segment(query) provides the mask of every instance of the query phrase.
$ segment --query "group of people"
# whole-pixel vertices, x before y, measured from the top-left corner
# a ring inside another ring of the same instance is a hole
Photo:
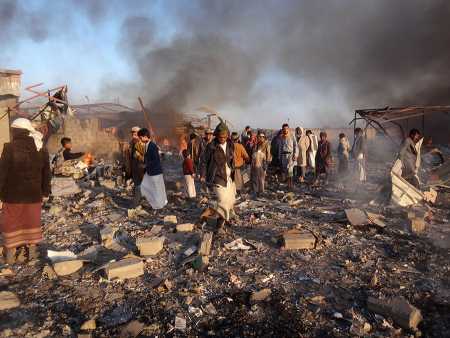
[[[316,180],[322,174],[328,175],[331,161],[331,147],[325,132],[321,132],[319,142],[312,132],[298,127],[293,134],[286,123],[270,142],[263,131],[253,132],[249,126],[242,134],[232,133],[224,122],[220,122],[214,131],[206,130],[203,138],[192,135],[187,149],[183,151],[183,171],[185,178],[187,195],[192,198],[196,195],[196,178],[210,191],[214,192],[213,207],[217,214],[217,227],[220,231],[233,218],[236,192],[243,192],[246,179],[246,167],[250,167],[251,188],[255,195],[264,193],[266,173],[270,163],[286,180],[288,187],[293,186],[294,171],[300,182],[304,182],[307,169],[313,167]],[[14,264],[16,255],[16,247],[25,246],[30,260],[38,256],[37,244],[43,239],[41,227],[41,207],[43,199],[51,194],[51,170],[48,151],[43,143],[43,135],[34,128],[29,119],[18,118],[11,125],[12,141],[4,145],[0,160],[0,200],[2,204],[2,219],[0,223],[0,229],[3,236],[6,260],[7,264]],[[134,206],[139,205],[142,197],[146,198],[153,209],[162,209],[167,203],[167,198],[159,149],[147,128],[132,127],[131,132],[131,140],[125,151],[125,172],[134,184]],[[338,159],[338,173],[346,173],[349,169],[349,159],[351,155],[355,160],[360,181],[364,182],[367,178],[366,167],[366,143],[363,131],[357,127],[355,131],[355,139],[352,148],[345,134],[339,134]],[[419,141],[423,138],[418,130],[412,129],[399,152],[399,158],[403,163],[402,177],[418,188],[419,184],[417,176],[420,163],[420,146]],[[63,138],[60,153],[63,160],[78,158],[84,154],[71,152],[71,139]]]

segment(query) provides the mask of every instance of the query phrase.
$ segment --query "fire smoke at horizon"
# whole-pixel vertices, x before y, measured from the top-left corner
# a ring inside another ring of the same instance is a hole
[[[344,125],[351,117],[351,112],[354,108],[417,104],[450,104],[448,79],[450,74],[450,2],[442,0],[409,0],[387,1],[331,0],[327,1],[263,0],[236,1],[194,0],[182,3],[171,1],[164,2],[163,13],[175,23],[173,35],[163,38],[163,29],[153,15],[135,15],[136,9],[146,5],[138,1],[126,6],[120,2],[95,1],[67,2],[66,7],[75,6],[86,15],[94,25],[98,21],[114,19],[114,10],[129,14],[122,22],[118,47],[123,55],[137,70],[139,78],[128,83],[111,81],[104,84],[104,95],[110,97],[143,95],[150,111],[162,113],[170,123],[180,120],[180,112],[191,111],[202,105],[210,105],[225,113],[227,118],[247,124],[256,122],[269,125],[292,116],[284,116],[283,112],[294,111],[298,120],[310,125]],[[0,37],[12,44],[12,37],[29,36],[35,41],[45,41],[54,24],[38,11],[15,1],[5,1],[0,6]],[[30,31],[31,22],[40,29]]]

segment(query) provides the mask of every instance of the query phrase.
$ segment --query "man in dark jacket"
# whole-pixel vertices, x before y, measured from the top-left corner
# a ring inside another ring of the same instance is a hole
[[[419,153],[416,145],[422,137],[420,131],[416,129],[412,129],[409,134],[409,137],[406,138],[402,145],[401,149],[399,153],[399,158],[402,162],[402,177],[418,189],[420,186],[419,180],[417,176],[418,169],[418,159]]]
[[[214,131],[215,139],[206,147],[204,158],[205,164],[202,171],[202,180],[206,180],[207,184],[213,186],[217,199],[214,208],[219,216],[217,223],[218,229],[222,231],[225,223],[229,221],[234,211],[234,207],[236,191],[234,180],[234,146],[229,137],[229,130],[225,123],[221,121]]]
[[[12,142],[5,144],[0,160],[0,199],[3,203],[3,220],[0,224],[0,230],[3,236],[7,263],[12,265],[15,261],[16,248],[24,245],[27,247],[30,260],[37,258],[38,254],[36,245],[43,240],[41,225],[41,206],[43,197],[48,197],[51,191],[50,182],[51,177],[48,151],[43,147],[42,134],[34,129],[28,119],[18,118],[11,124]]]

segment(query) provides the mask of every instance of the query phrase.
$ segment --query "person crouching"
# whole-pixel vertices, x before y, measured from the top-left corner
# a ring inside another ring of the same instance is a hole
[[[236,189],[234,179],[234,148],[233,144],[229,138],[229,130],[224,122],[220,122],[215,131],[215,139],[207,146],[204,158],[205,164],[202,170],[202,181],[206,181],[210,185],[214,187],[216,198],[213,208],[219,216],[217,222],[217,227],[219,231],[223,231],[223,228],[226,222],[229,222],[230,218],[234,212],[234,207],[236,195]]]
[[[12,141],[5,144],[0,160],[0,199],[3,203],[3,222],[0,227],[4,240],[6,264],[14,264],[16,259],[16,248],[25,245],[28,251],[28,258],[32,260],[38,258],[37,244],[43,240],[41,225],[41,207],[43,197],[48,197],[51,191],[51,175],[48,151],[43,147],[42,134],[34,129],[30,121],[24,118],[18,118],[11,124]]]

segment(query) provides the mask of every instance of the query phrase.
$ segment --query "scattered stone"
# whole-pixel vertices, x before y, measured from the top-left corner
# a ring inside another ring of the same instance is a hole
[[[108,280],[116,279],[126,279],[135,278],[140,276],[144,274],[144,265],[142,260],[137,258],[127,258],[122,260],[108,264],[105,270]]]
[[[175,215],[169,215],[164,217],[164,221],[163,219],[165,225],[176,225],[178,223],[177,218]]]
[[[55,272],[58,276],[66,276],[74,273],[81,269],[83,265],[83,261],[81,260],[72,260],[70,261],[63,261],[57,262],[53,264],[53,268]]]
[[[202,240],[199,251],[199,254],[205,256],[209,256],[211,251],[212,245],[213,233],[211,232],[207,232],[203,234]]]
[[[91,330],[95,330],[96,328],[96,321],[95,319],[91,319],[89,320],[84,322],[81,326],[81,330],[87,330],[85,331]]]
[[[307,231],[301,231],[295,229],[287,231],[283,235],[284,245],[284,249],[288,250],[309,249],[314,249],[316,244],[316,238],[311,232]]]
[[[210,315],[215,315],[217,314],[217,310],[216,309],[212,303],[210,303],[206,305],[205,308],[206,313]]]
[[[77,335],[77,338],[92,338],[92,335],[89,333],[81,333]]]
[[[253,292],[250,297],[250,301],[253,302],[263,301],[270,297],[271,293],[272,293],[270,289],[266,288],[267,289],[261,289],[263,290]]]
[[[420,310],[410,304],[405,298],[401,297],[397,297],[390,299],[377,299],[370,296],[367,301],[368,309],[383,316],[392,318],[395,323],[404,329],[408,329],[417,330],[417,327],[422,320],[423,319]]]
[[[136,244],[139,250],[141,256],[150,256],[158,254],[163,248],[165,237],[141,237],[137,239]]]
[[[18,297],[13,292],[5,291],[1,291],[0,294],[0,310],[6,310],[14,308],[20,306],[20,301]]]

